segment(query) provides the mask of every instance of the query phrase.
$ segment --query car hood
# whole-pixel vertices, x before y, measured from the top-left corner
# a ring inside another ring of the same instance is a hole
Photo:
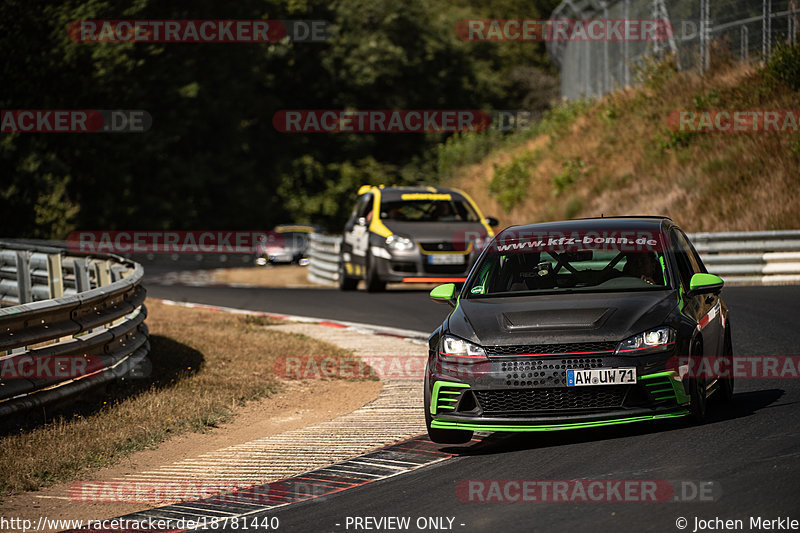
[[[388,220],[383,220],[384,225],[395,234],[412,238],[419,242],[464,242],[465,236],[469,239],[473,239],[479,236],[485,237],[487,233],[486,228],[479,222],[407,222]]]
[[[628,337],[665,323],[669,314],[676,308],[677,298],[673,290],[615,293],[580,293],[488,298],[461,299],[458,306],[448,319],[448,329],[452,334],[482,345],[541,344],[580,342],[620,341]]]

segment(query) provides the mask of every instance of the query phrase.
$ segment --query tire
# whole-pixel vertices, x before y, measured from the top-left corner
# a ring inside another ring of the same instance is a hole
[[[690,407],[690,415],[693,421],[697,424],[701,424],[705,422],[707,413],[708,399],[706,393],[707,380],[703,377],[691,377],[687,379],[687,386],[691,400]],[[698,343],[692,350],[692,356],[698,355],[702,357],[702,349]]]
[[[385,291],[387,283],[380,280],[374,260],[369,253],[366,257],[366,291],[372,293]]]
[[[433,428],[431,426],[432,418],[426,405],[425,412],[425,416],[427,431],[430,440],[436,443],[443,444],[463,444],[468,442],[472,439],[474,432],[466,430],[453,430]]]
[[[339,273],[338,286],[341,291],[352,291],[356,289],[358,284],[358,279],[348,277],[346,275],[343,260],[342,262],[340,258],[339,269]]]
[[[720,378],[719,383],[719,387],[717,397],[718,401],[722,403],[729,403],[733,400],[734,388],[733,363],[733,353],[730,329],[730,325],[726,329],[723,354],[724,358],[728,359],[727,367],[730,373],[729,377],[725,378]]]

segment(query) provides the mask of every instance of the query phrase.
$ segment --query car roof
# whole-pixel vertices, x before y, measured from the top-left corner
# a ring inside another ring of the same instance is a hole
[[[604,230],[623,231],[638,230],[659,231],[675,225],[669,217],[659,216],[615,216],[613,217],[601,217],[577,219],[512,226],[505,229],[500,233],[509,232],[560,232],[583,231],[600,231]]]
[[[410,194],[449,194],[455,199],[464,199],[463,195],[457,190],[442,187],[424,186],[414,186],[384,187],[369,187],[367,190],[364,186],[358,191],[362,194],[379,190],[382,198],[389,201],[403,200],[403,195]]]

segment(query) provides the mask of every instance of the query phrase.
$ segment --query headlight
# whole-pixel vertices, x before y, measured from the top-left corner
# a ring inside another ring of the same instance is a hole
[[[675,338],[675,330],[669,327],[661,327],[661,328],[650,330],[631,337],[621,342],[617,349],[617,353],[630,353],[634,354],[658,352],[667,350],[674,344]]]
[[[486,354],[484,349],[477,345],[454,336],[446,335],[443,341],[443,352],[439,352],[442,358],[459,358],[482,359],[486,359]]]
[[[394,251],[406,251],[414,249],[414,244],[410,239],[396,235],[391,235],[386,238],[385,244],[388,249]]]

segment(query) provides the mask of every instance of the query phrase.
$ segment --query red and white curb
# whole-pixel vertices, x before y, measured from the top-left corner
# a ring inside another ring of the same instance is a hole
[[[278,319],[290,322],[306,323],[335,328],[348,329],[356,332],[384,336],[393,337],[427,345],[428,333],[418,331],[361,323],[335,320],[305,316],[282,314],[249,310],[245,309],[188,302],[181,302],[167,299],[147,298],[152,301],[160,302],[167,305],[224,312],[228,313],[264,317]]]

